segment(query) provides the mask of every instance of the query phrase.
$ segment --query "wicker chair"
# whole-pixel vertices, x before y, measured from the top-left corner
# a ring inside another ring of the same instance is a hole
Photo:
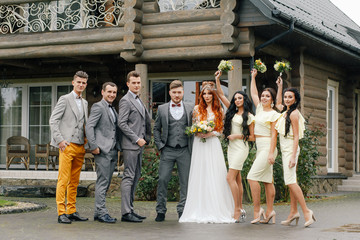
[[[51,164],[53,168],[54,171],[55,169],[56,161],[56,157],[57,157],[59,153],[48,143],[49,144],[36,144],[35,147],[35,170],[37,170],[41,160],[44,160],[46,165],[46,170],[49,170],[49,165]]]
[[[29,139],[26,138],[21,136],[14,136],[7,139],[6,150],[6,169],[8,169],[10,165],[13,161],[15,159],[20,159],[20,161],[19,162],[24,164],[26,169],[29,170],[30,158],[30,143]]]

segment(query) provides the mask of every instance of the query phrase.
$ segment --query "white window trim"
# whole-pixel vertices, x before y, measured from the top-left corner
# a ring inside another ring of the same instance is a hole
[[[329,89],[329,87],[333,89],[335,94],[334,98],[333,117],[334,115],[333,124],[333,141],[334,139],[332,150],[333,148],[333,153],[334,159],[332,168],[327,168],[328,172],[335,173],[333,172],[338,172],[338,110],[339,86],[339,82],[338,82],[328,79],[327,88],[327,92]],[[328,102],[327,104],[327,111],[326,115],[327,125],[327,127],[329,122],[328,115]],[[327,140],[326,146],[328,150],[328,142],[328,141]],[[327,161],[328,159],[328,151],[327,152]],[[328,135],[327,138],[328,139]]]

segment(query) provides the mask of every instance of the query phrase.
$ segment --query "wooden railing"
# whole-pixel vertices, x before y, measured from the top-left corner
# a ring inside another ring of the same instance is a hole
[[[0,33],[5,34],[9,34],[21,32],[40,32],[60,30],[82,29],[93,28],[104,26],[119,26],[124,13],[124,0],[35,0],[4,0],[0,2]]]

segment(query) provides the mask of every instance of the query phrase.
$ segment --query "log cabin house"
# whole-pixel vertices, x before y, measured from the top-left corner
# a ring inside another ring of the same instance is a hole
[[[276,87],[275,81],[277,74],[272,67],[275,60],[289,59],[293,69],[285,75],[285,85],[299,88],[302,98],[301,113],[310,119],[310,123],[323,125],[326,136],[321,141],[320,150],[323,154],[317,162],[319,167],[318,176],[326,181],[341,176],[349,177],[360,171],[360,27],[328,0],[189,0],[183,1],[168,0],[0,0],[0,123],[0,168],[5,169],[5,151],[6,139],[11,136],[24,136],[30,139],[32,150],[31,167],[34,163],[34,144],[49,142],[50,136],[48,119],[58,98],[72,89],[71,82],[73,74],[79,69],[89,73],[90,77],[84,97],[88,100],[90,106],[101,99],[101,83],[112,81],[119,85],[119,99],[127,90],[125,82],[127,73],[135,69],[140,72],[142,80],[142,98],[155,117],[157,105],[169,101],[168,90],[169,82],[177,78],[185,83],[185,101],[195,102],[201,81],[214,79],[213,75],[220,60],[229,58],[234,64],[234,70],[223,76],[223,90],[231,97],[235,91],[241,89],[248,91],[252,62],[260,57],[268,66],[268,72],[258,75],[258,88]],[[12,164],[9,169],[23,169],[22,165]]]

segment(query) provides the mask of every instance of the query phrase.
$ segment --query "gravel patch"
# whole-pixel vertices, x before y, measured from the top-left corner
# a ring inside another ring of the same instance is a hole
[[[41,203],[25,202],[21,202],[15,201],[16,205],[12,206],[0,207],[0,214],[6,214],[17,213],[26,212],[35,211],[43,209],[47,207],[46,205]]]

